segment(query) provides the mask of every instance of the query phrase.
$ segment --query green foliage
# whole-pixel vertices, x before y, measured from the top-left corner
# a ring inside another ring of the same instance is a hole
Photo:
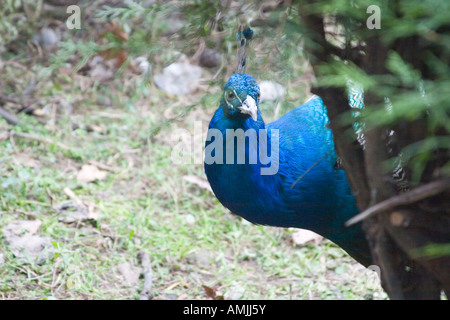
[[[93,41],[85,42],[78,40],[77,42],[71,41],[66,41],[58,43],[59,49],[55,56],[50,58],[51,64],[46,70],[48,72],[54,71],[63,65],[76,53],[81,59],[74,68],[72,72],[77,72],[90,58],[99,52],[103,50],[111,49],[116,46],[112,44],[102,47]]]
[[[414,182],[420,180],[424,169],[435,153],[442,151],[450,153],[450,103],[450,93],[448,89],[450,84],[450,25],[448,17],[450,3],[444,0],[434,1],[408,0],[409,1],[324,1],[316,2],[303,9],[331,16],[330,21],[334,21],[333,27],[325,32],[341,39],[337,42],[329,41],[335,45],[346,50],[357,50],[356,45],[378,38],[388,51],[385,70],[379,70],[374,74],[369,75],[352,59],[337,58],[319,67],[318,84],[322,86],[333,86],[345,88],[349,78],[363,85],[365,91],[377,97],[380,103],[376,105],[367,105],[362,113],[367,130],[377,127],[394,128],[403,122],[411,122],[423,118],[426,122],[426,137],[421,141],[410,140],[411,145],[405,147],[402,153],[402,159],[405,166],[411,168]],[[381,29],[367,29],[366,20],[369,16],[365,9],[370,5],[378,5],[381,10]],[[348,124],[354,121],[350,111],[343,118],[343,122]],[[443,167],[449,167],[448,161]]]
[[[416,257],[419,258],[426,258],[430,259],[437,258],[450,255],[450,243],[445,243],[447,244],[432,244],[419,248],[415,249],[411,254]]]
[[[131,55],[151,54],[155,54],[160,52],[162,48],[158,41],[160,34],[168,27],[164,22],[165,16],[174,8],[169,4],[162,4],[158,3],[144,8],[141,4],[133,1],[127,0],[124,7],[115,8],[105,5],[102,9],[97,12],[96,17],[110,21],[116,22],[130,37],[120,48],[127,49]],[[121,43],[124,41],[119,41],[109,38],[110,42],[117,42]]]
[[[22,0],[3,0],[0,9],[0,31],[0,53],[4,51],[7,44],[17,39],[22,29],[27,26],[26,21],[26,16],[22,9]]]

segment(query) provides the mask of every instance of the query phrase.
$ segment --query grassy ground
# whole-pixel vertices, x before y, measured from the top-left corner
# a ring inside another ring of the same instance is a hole
[[[49,63],[48,57],[30,58],[31,53],[26,51],[18,57],[3,56],[0,73],[18,88],[25,88],[32,78],[36,79],[43,116],[18,114],[20,125],[13,127],[0,118],[0,209],[0,231],[14,221],[29,220],[42,222],[35,235],[51,240],[53,249],[49,258],[42,264],[26,263],[14,254],[4,236],[0,248],[0,299],[138,299],[143,286],[142,266],[137,254],[142,251],[150,256],[154,299],[207,299],[213,296],[238,299],[386,299],[374,273],[363,268],[338,247],[326,240],[318,244],[297,245],[292,239],[293,230],[256,226],[230,214],[207,188],[185,177],[205,178],[201,163],[174,164],[170,157],[175,142],[170,135],[179,127],[193,132],[195,121],[201,121],[204,130],[217,105],[221,79],[216,85],[203,85],[194,95],[177,97],[167,95],[152,84],[146,84],[141,76],[126,70],[107,81],[99,81],[80,73],[55,72],[40,79],[39,74]],[[73,223],[62,220],[57,206],[69,200],[83,202],[92,215],[89,220]],[[288,91],[281,113],[306,99],[305,89],[298,90],[299,82],[283,82]],[[77,176],[85,164],[93,164],[108,174],[104,180],[83,183]],[[274,115],[275,104],[268,103],[262,106],[268,121]],[[187,115],[176,121],[168,121],[184,111],[188,105],[196,105]],[[13,112],[17,106],[9,104],[5,108]],[[20,134],[15,136],[6,135],[13,130]]]

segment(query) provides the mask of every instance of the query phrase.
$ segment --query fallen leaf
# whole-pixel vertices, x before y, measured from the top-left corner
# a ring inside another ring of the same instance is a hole
[[[182,281],[177,281],[166,288],[167,291],[173,290],[175,288],[179,286],[182,286],[186,288],[189,288],[189,286],[186,282]]]
[[[9,249],[16,257],[20,259],[22,263],[35,263],[39,265],[44,263],[52,257],[54,249],[49,238],[46,238],[35,235],[42,223],[40,220],[18,220],[9,224],[2,230],[4,239]]]
[[[137,283],[142,270],[140,268],[132,267],[130,263],[126,262],[121,264],[120,264],[116,267],[125,280],[129,285],[132,285]]]
[[[111,33],[115,36],[120,40],[123,41],[127,41],[129,37],[129,36],[120,26],[113,22],[114,23],[111,23],[100,37],[102,38],[106,36],[107,33]]]
[[[313,243],[318,244],[322,241],[323,237],[311,231],[304,229],[296,229],[296,230],[292,235],[292,239],[295,245],[304,245],[310,242],[315,242]]]
[[[224,300],[224,298],[221,292],[220,292],[215,288],[210,287],[205,285],[202,285],[203,288],[207,297],[208,298],[214,300]]]
[[[245,292],[245,288],[236,283],[234,283],[227,291],[224,295],[224,299],[227,300],[241,300]]]
[[[97,221],[99,215],[99,211],[96,210],[97,206],[94,204],[89,202],[88,204],[87,202],[88,211],[87,220],[92,220]]]
[[[6,226],[3,230],[3,235],[6,239],[10,238],[14,236],[21,236],[27,234],[31,234],[31,235],[36,233],[42,224],[42,221],[41,221],[37,219],[35,220],[17,220],[12,222]]]
[[[110,66],[114,67],[116,69],[121,67],[123,63],[127,60],[128,56],[127,50],[123,49],[119,50],[113,49],[107,49],[98,53],[103,59],[112,61],[113,62]],[[115,38],[117,42],[122,43],[127,43],[129,36],[121,27],[114,23],[113,23],[108,26],[108,28],[100,35],[100,39],[104,37],[108,34],[112,34]]]
[[[105,180],[107,177],[107,172],[105,171],[99,170],[96,166],[92,165],[83,165],[81,169],[78,173],[77,176],[77,180],[81,182],[85,182],[87,183],[92,182],[98,180]]]
[[[101,126],[94,124],[90,124],[92,125],[87,125],[86,127],[86,131],[91,132],[97,132],[99,133],[103,132],[103,128]]]
[[[78,224],[82,222],[89,222],[95,226],[97,225],[97,221],[99,213],[93,209],[95,209],[95,205],[90,203],[86,205],[79,201],[73,200],[69,200],[56,205],[53,208],[58,211],[59,215],[58,221],[68,224]]]
[[[200,177],[190,175],[188,176],[184,176],[183,178],[184,180],[197,185],[198,186],[203,189],[206,189],[212,192],[212,189],[208,181],[205,179],[200,178]]]
[[[65,187],[63,191],[67,195],[74,201],[79,205],[83,207],[84,206],[83,202],[70,188],[66,187]]]
[[[53,254],[54,248],[51,243],[49,239],[34,235],[27,234],[21,237],[15,237],[11,239],[7,242],[11,251],[16,257],[21,258],[22,263],[35,263],[41,265],[51,258]]]
[[[36,159],[32,158],[29,154],[25,153],[17,153],[14,158],[18,163],[26,167],[37,168],[39,167],[39,163]]]

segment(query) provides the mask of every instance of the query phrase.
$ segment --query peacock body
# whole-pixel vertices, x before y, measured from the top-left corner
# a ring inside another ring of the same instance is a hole
[[[321,98],[315,97],[276,120],[266,124],[259,109],[259,87],[255,79],[247,74],[233,74],[225,85],[220,105],[210,122],[205,151],[205,172],[212,188],[219,201],[232,212],[253,223],[281,227],[292,227],[308,229],[318,233],[334,242],[345,250],[358,261],[366,266],[370,264],[370,254],[368,244],[360,225],[345,227],[343,223],[359,212],[343,169],[336,165],[337,159],[326,109]],[[239,143],[236,133],[244,133],[244,139]]]

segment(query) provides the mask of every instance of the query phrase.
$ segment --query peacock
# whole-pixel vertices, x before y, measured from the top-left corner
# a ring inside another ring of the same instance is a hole
[[[365,266],[369,266],[371,262],[369,246],[360,224],[345,227],[344,223],[359,212],[343,168],[338,165],[339,160],[336,154],[326,107],[320,97],[314,96],[304,104],[292,110],[273,122],[265,123],[259,107],[260,88],[252,76],[244,73],[246,60],[245,45],[253,37],[250,28],[237,32],[240,43],[237,73],[233,74],[225,84],[219,106],[210,121],[205,147],[204,169],[208,180],[214,193],[220,202],[233,213],[253,223],[268,226],[301,228],[311,230],[329,239],[345,250],[352,257]],[[355,106],[360,109],[363,99],[358,92],[352,94]]]

